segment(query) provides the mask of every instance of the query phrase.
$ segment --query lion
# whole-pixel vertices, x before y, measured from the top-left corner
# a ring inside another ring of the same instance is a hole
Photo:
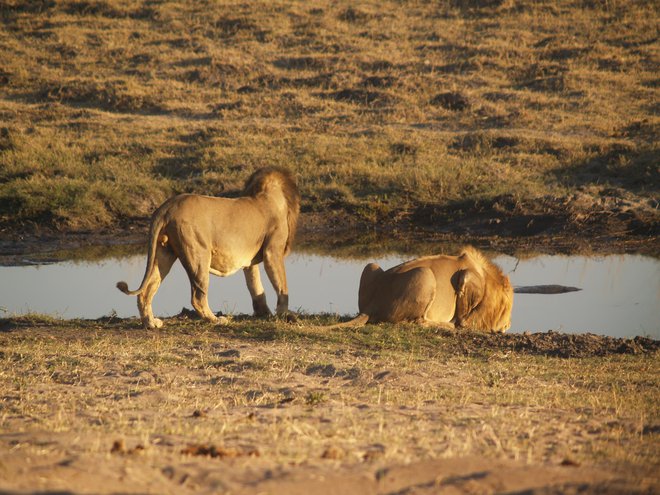
[[[291,173],[281,167],[265,167],[254,172],[246,181],[242,196],[235,198],[215,197],[192,194],[183,194],[172,197],[160,206],[152,216],[149,234],[147,264],[144,277],[139,288],[131,291],[125,282],[118,282],[116,287],[127,295],[138,295],[138,308],[144,328],[160,328],[163,324],[162,320],[154,317],[151,302],[161,283],[176,260],[180,260],[190,280],[193,306],[200,317],[211,322],[225,324],[229,321],[224,317],[219,318],[211,312],[208,303],[209,274],[227,276],[243,269],[255,316],[266,316],[270,313],[257,265],[263,261],[266,273],[277,294],[276,314],[283,315],[288,313],[288,292],[284,260],[292,248],[300,210],[300,194]]]
[[[357,317],[339,326],[357,326],[369,323],[410,321],[428,325],[436,325],[451,329],[458,328],[504,332],[510,327],[513,301],[513,290],[508,278],[499,267],[490,261],[477,249],[467,245],[458,256],[438,255],[424,257],[406,262],[385,271],[373,262],[364,268],[360,279],[358,301],[359,313]]]

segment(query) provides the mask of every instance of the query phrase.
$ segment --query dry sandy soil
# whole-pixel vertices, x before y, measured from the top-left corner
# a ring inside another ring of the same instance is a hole
[[[241,319],[220,329],[183,316],[167,320],[163,331],[140,330],[137,320],[60,321],[34,317],[0,320],[0,493],[343,493],[348,494],[505,493],[657,493],[660,489],[658,439],[658,342],[648,339],[622,340],[591,335],[573,336],[554,333],[523,335],[456,334],[408,325],[368,326],[362,329],[327,330],[321,326],[333,321],[330,317],[302,317],[295,323]]]

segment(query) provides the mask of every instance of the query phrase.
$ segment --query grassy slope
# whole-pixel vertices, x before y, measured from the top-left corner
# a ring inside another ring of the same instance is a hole
[[[543,195],[594,200],[604,195],[635,206],[653,207],[658,187],[658,48],[657,7],[646,1],[436,2],[413,1],[331,2],[294,2],[44,1],[27,3],[9,0],[0,9],[0,227],[39,223],[66,229],[96,229],[146,216],[171,193],[187,191],[215,194],[238,187],[254,167],[271,163],[288,166],[298,173],[306,211],[341,210],[365,220],[383,218],[430,202],[445,206],[467,199],[490,199],[508,193],[515,202],[530,203]]]

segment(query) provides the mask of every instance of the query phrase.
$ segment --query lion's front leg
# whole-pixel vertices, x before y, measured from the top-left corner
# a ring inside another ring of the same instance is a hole
[[[269,250],[264,252],[264,264],[266,272],[274,288],[277,295],[277,301],[276,314],[281,315],[285,315],[288,311],[288,304],[289,300],[283,252],[279,252],[275,253]]]
[[[278,315],[286,315],[288,312],[289,297],[288,294],[278,294],[278,298],[277,302],[276,313]]]
[[[252,265],[243,269],[244,274],[247,286],[251,296],[254,313],[254,315],[259,317],[263,316],[267,316],[271,314],[270,310],[267,305],[265,292],[261,280],[258,265]]]
[[[457,327],[451,322],[438,322],[424,319],[417,322],[423,327],[440,329],[450,331],[456,331]]]

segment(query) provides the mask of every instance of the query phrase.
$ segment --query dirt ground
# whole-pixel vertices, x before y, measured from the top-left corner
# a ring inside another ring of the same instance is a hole
[[[329,331],[322,327],[333,318],[309,316],[292,323],[241,317],[228,327],[217,328],[185,317],[169,318],[161,331],[143,331],[136,320],[63,321],[32,317],[0,320],[0,493],[236,493],[292,494],[569,493],[657,493],[660,489],[658,439],[658,341],[642,338],[627,340],[590,335],[538,334],[497,336],[474,333],[460,334],[408,325],[387,325]]]

